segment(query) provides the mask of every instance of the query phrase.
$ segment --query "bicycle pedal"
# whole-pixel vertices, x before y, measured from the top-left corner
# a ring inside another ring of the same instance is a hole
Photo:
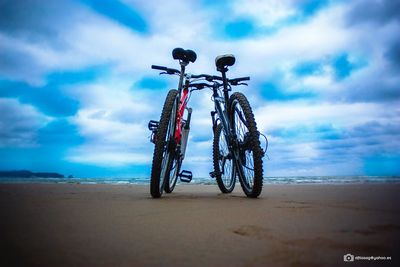
[[[148,124],[148,129],[153,132],[156,132],[159,126],[159,121],[151,120],[150,120]]]
[[[148,129],[152,132],[150,138],[150,142],[154,143],[156,142],[156,138],[155,137],[159,126],[159,122],[154,120],[150,120],[148,124]]]
[[[180,179],[180,181],[187,183],[190,183],[192,179],[192,172],[190,171],[184,170],[183,169],[179,175]]]

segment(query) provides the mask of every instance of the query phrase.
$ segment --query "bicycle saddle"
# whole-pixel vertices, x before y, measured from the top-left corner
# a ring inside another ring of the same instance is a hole
[[[177,60],[175,59],[181,60],[186,62],[190,62],[194,63],[196,61],[197,57],[196,53],[192,50],[185,50],[181,48],[174,48],[172,52],[173,59]]]
[[[235,61],[235,59],[234,55],[230,54],[225,54],[227,55],[221,55],[216,57],[215,62],[217,69],[218,70],[220,71],[224,69],[225,67],[234,65]]]

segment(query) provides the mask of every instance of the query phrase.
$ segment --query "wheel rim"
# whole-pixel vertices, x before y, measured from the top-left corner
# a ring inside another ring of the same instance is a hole
[[[221,173],[221,179],[224,185],[227,189],[229,189],[233,186],[235,178],[234,171],[234,169],[233,158],[229,150],[227,142],[224,134],[222,130],[221,130],[219,138],[219,166]]]
[[[238,172],[243,174],[242,181],[245,186],[248,190],[252,190],[254,183],[254,176],[255,178],[254,169],[254,157],[253,152],[250,145],[250,140],[249,131],[242,107],[240,105],[237,101],[234,104],[234,109],[233,124],[238,142],[237,146],[238,150],[239,157],[239,161],[242,172]]]
[[[170,170],[170,174],[171,174],[172,171],[172,176],[170,175],[169,183],[170,190],[174,186],[177,180],[178,174],[178,172],[180,168],[180,164],[178,159],[174,159],[173,161],[173,165],[171,169]]]
[[[174,158],[171,152],[170,141],[171,143],[171,137],[174,138],[175,122],[176,101],[175,101],[172,109],[167,131],[164,147],[163,158],[161,166],[159,189],[160,193],[162,193],[164,189],[165,178],[167,173],[171,170],[171,163],[173,162],[169,162]]]

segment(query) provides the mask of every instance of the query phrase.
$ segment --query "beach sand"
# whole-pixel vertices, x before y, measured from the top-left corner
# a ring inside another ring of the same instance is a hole
[[[148,186],[126,185],[35,184],[0,184],[0,266],[302,266],[373,266],[377,264],[399,266],[400,250],[400,184],[326,185],[265,185],[261,197],[257,199],[249,199],[244,196],[239,185],[232,194],[220,194],[217,186],[191,185],[178,185],[174,192],[159,199],[151,199]],[[375,262],[364,260],[347,263],[343,261],[343,255],[349,253],[358,256],[391,256],[392,260]]]

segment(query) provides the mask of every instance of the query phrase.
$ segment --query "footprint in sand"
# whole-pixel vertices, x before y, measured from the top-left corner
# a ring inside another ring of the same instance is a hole
[[[358,234],[367,236],[372,235],[380,234],[385,233],[391,233],[395,231],[400,231],[400,227],[399,225],[389,224],[382,224],[380,225],[372,225],[365,229],[347,230],[342,230],[339,232],[346,233],[353,232]]]
[[[259,239],[269,239],[273,238],[273,237],[270,232],[271,232],[269,229],[254,225],[244,225],[232,230],[233,233],[242,236],[249,237]]]
[[[289,200],[291,201],[283,201],[284,205],[275,206],[274,208],[282,209],[286,209],[294,211],[298,210],[309,209],[313,208],[313,207],[309,202],[293,201]]]

